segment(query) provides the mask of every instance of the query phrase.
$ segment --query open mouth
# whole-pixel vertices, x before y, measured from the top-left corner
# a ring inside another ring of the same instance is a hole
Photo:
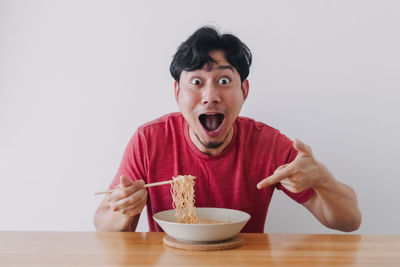
[[[224,120],[224,115],[220,113],[215,113],[217,114],[202,114],[199,116],[199,120],[204,128],[208,131],[214,131],[218,129],[220,127]]]

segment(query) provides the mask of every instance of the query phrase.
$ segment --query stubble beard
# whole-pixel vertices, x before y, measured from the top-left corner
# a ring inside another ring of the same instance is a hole
[[[214,149],[218,148],[223,145],[226,140],[228,137],[230,133],[229,131],[222,142],[210,142],[206,143],[202,142],[202,141],[196,133],[194,133],[194,134],[198,140],[205,148],[210,149]]]

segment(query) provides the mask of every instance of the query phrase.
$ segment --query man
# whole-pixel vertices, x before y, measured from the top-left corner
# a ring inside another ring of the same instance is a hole
[[[169,186],[159,186],[146,189],[143,184],[167,180],[178,175],[190,174],[197,177],[195,187],[196,207],[217,207],[237,209],[248,212],[252,217],[241,232],[263,232],[267,213],[271,198],[275,188],[282,190],[290,197],[307,208],[321,223],[330,228],[345,231],[352,231],[360,228],[361,216],[354,191],[334,178],[325,166],[314,158],[310,147],[297,140],[293,142],[274,128],[248,118],[238,116],[249,91],[249,83],[247,79],[252,58],[250,50],[235,36],[228,34],[221,35],[214,28],[204,27],[198,30],[179,47],[169,68],[174,79],[175,97],[181,112],[169,114],[139,127],[127,146],[117,174],[109,187],[118,189],[107,195],[96,212],[94,221],[97,231],[135,231],[140,214],[146,204],[150,231],[162,231],[152,218],[155,213],[172,208],[172,200]]]

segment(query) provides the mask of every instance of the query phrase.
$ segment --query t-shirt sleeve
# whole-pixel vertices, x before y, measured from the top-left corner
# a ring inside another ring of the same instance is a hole
[[[138,129],[132,137],[129,142],[125,150],[119,167],[117,173],[109,186],[109,189],[113,189],[115,187],[120,184],[120,176],[123,175],[127,176],[134,181],[139,180],[144,180],[147,184],[147,150],[146,141],[142,133]]]
[[[296,157],[298,153],[293,146],[293,142],[289,138],[282,134],[280,134],[276,145],[277,157],[277,162],[276,160],[277,167],[282,166],[280,165],[291,163]],[[306,190],[298,193],[291,192],[281,185],[281,183],[277,183],[276,188],[283,191],[287,195],[294,200],[300,204],[304,203],[310,199],[314,196],[315,192],[312,188]]]

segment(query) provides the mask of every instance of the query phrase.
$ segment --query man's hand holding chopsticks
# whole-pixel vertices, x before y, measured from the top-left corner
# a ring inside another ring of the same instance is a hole
[[[146,204],[147,200],[147,191],[144,186],[145,184],[143,180],[139,180],[134,182],[128,177],[123,175],[120,178],[120,183],[113,192],[107,194],[107,200],[110,207],[112,211],[117,212],[131,216],[135,216],[141,213]]]

